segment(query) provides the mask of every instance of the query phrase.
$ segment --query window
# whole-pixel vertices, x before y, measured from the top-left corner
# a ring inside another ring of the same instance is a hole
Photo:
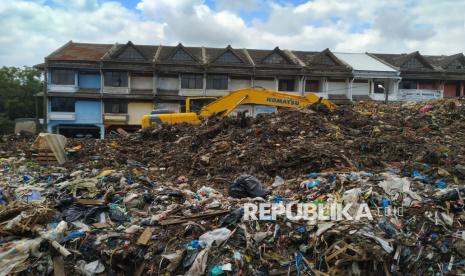
[[[308,92],[319,92],[320,90],[319,83],[321,83],[317,80],[306,80],[305,91]]]
[[[203,75],[201,74],[182,74],[181,77],[181,88],[184,89],[203,89]]]
[[[228,89],[228,76],[226,75],[207,75],[207,89],[226,90]]]
[[[230,51],[227,51],[218,58],[216,59],[215,63],[228,64],[239,64],[243,63],[241,60]]]
[[[104,74],[104,78],[105,86],[118,87],[127,87],[128,85],[128,76],[127,72],[114,71],[112,72],[105,72]]]
[[[216,100],[217,99],[211,98],[205,98],[203,99],[191,99],[190,102],[190,112],[194,112],[196,113],[198,112],[205,106]]]
[[[75,99],[73,98],[66,98],[56,97],[52,97],[51,100],[51,111],[54,112],[75,112]]]
[[[52,84],[61,85],[74,85],[75,83],[75,74],[73,70],[65,70],[59,69],[61,70],[52,70],[51,80]]]
[[[127,114],[128,110],[128,106],[127,102],[117,101],[109,101],[104,103],[104,112],[106,113],[123,114]]]
[[[413,81],[401,81],[399,85],[400,87],[400,89],[416,89],[417,87],[417,83]]]
[[[172,57],[171,59],[177,61],[191,62],[195,60],[186,52],[186,51],[181,48],[179,48]]]
[[[278,86],[279,91],[294,91],[295,89],[295,80],[291,79],[280,79],[278,85]]]
[[[288,63],[286,59],[285,59],[280,55],[278,53],[274,52],[263,61],[263,63],[270,64],[286,64]]]

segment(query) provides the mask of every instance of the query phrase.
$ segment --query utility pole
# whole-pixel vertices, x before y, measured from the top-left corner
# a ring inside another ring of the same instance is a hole
[[[44,131],[47,132],[48,126],[47,118],[48,116],[47,112],[48,110],[47,91],[47,69],[48,71],[47,61],[45,62],[44,71],[44,83],[43,87],[44,87],[43,106],[43,121]]]

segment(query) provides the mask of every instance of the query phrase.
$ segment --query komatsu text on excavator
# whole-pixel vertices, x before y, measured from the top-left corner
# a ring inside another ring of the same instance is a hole
[[[217,99],[202,107],[199,112],[175,113],[167,113],[155,114],[159,112],[153,112],[149,115],[142,116],[142,128],[146,128],[155,124],[159,124],[163,123],[170,124],[183,123],[200,124],[203,118],[208,118],[214,116],[220,116],[224,117],[229,115],[232,111],[240,105],[249,104],[274,106],[279,107],[296,108],[308,106],[315,104],[321,104],[332,110],[336,108],[335,104],[314,94],[310,93],[304,96],[264,89],[256,88],[247,88],[231,92],[230,94]]]

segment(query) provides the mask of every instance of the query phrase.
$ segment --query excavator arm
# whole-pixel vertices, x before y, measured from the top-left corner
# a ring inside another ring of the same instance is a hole
[[[296,108],[307,106],[317,103],[321,103],[331,110],[335,109],[336,107],[333,103],[325,99],[323,99],[311,93],[305,96],[301,96],[288,93],[274,91],[270,90],[253,88],[247,88],[245,89],[238,90],[216,100],[203,108],[200,112],[199,116],[204,118],[209,117],[215,114],[220,114],[223,116],[227,116],[240,105],[247,104],[265,105],[281,107]]]
[[[194,113],[155,114],[143,116],[142,123],[142,128],[145,128],[153,124],[165,123],[169,124],[184,123],[199,124],[202,118],[208,118],[214,115],[227,116],[240,105],[249,104],[274,106],[292,108],[298,108],[307,106],[318,103],[323,105],[332,110],[336,108],[335,104],[312,93],[302,96],[270,90],[254,88],[247,88],[232,92],[228,95],[222,97],[203,107],[198,114]]]

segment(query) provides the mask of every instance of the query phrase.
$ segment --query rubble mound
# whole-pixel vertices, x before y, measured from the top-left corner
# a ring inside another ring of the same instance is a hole
[[[106,140],[68,139],[68,155],[66,164],[37,163],[30,149],[32,137],[5,136],[0,139],[0,274],[43,275],[158,275],[388,275],[465,274],[465,205],[463,199],[465,195],[465,102],[461,100],[441,100],[425,103],[391,103],[363,102],[331,111],[315,109],[281,110],[276,114],[265,114],[252,119],[244,117],[212,118],[199,125],[158,125],[133,134],[113,133]],[[248,205],[261,203],[286,205],[295,216],[299,203],[326,207],[316,219],[293,218],[284,213],[250,219]],[[339,203],[344,213],[330,209]],[[356,220],[365,205],[365,216]]]

